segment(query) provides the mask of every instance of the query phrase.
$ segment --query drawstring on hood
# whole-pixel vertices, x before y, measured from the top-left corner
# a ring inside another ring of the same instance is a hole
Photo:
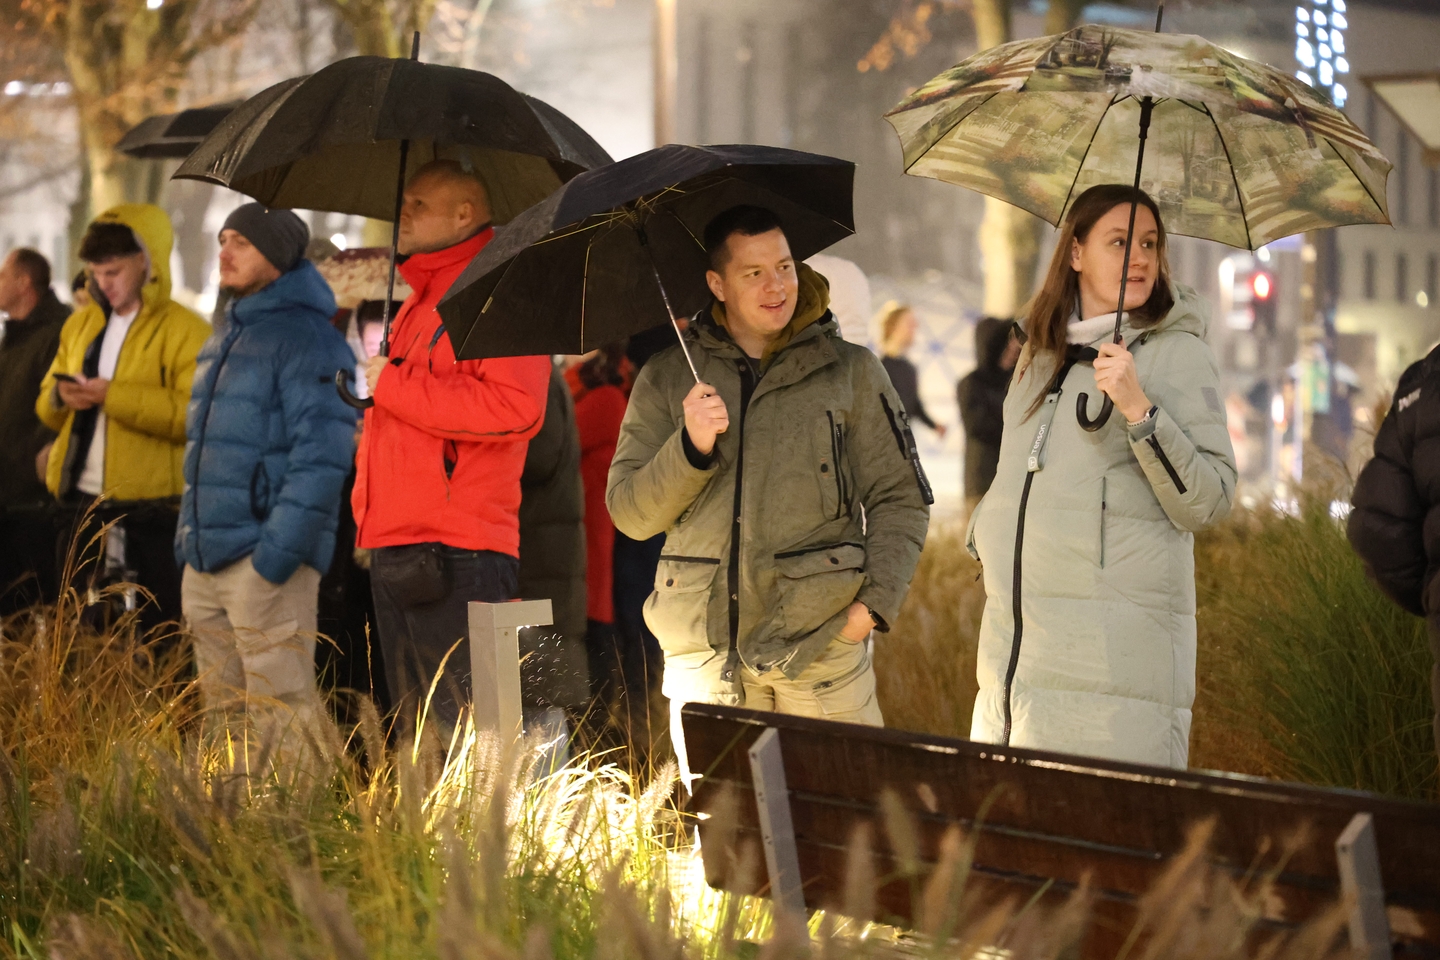
[[[801,332],[823,318],[829,312],[830,296],[828,279],[805,263],[796,261],[798,286],[797,303],[791,320],[775,339],[766,346],[759,361],[761,372],[768,366],[771,360]],[[716,299],[711,308],[711,316],[718,326],[734,337],[729,327],[724,303]]]

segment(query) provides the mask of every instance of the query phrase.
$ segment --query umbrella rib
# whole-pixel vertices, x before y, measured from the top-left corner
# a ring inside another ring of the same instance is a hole
[[[588,285],[590,260],[594,242],[598,234],[593,231],[587,241],[581,291],[582,297],[580,315],[580,353],[586,353],[585,329],[586,325],[588,302]]]
[[[1109,111],[1119,101],[1113,95],[1111,101],[1101,113],[1095,127],[1092,131],[1079,165],[1072,180],[1060,212],[1062,216],[1069,205],[1076,184],[1083,169],[1089,153],[1093,147],[1099,127],[1103,122]],[[1058,226],[1058,222],[1052,225]]]
[[[1210,119],[1216,131],[1217,137],[1225,153],[1228,168],[1231,172],[1232,182],[1235,186],[1237,203],[1240,207],[1242,224],[1246,234],[1246,243],[1247,249],[1254,249],[1242,191],[1236,173],[1234,162],[1220,124],[1206,103],[1205,112]]]
[[[504,282],[524,251],[520,253],[510,260],[500,278],[490,292],[485,305],[481,309],[480,313],[483,314],[494,299],[497,291]],[[479,316],[471,325],[455,352],[458,360],[459,353],[465,349],[478,324]]]
[[[951,124],[941,133],[935,136],[927,147],[916,156],[915,160],[905,166],[904,172],[908,174],[911,168],[921,160],[937,145],[967,119],[971,117],[991,99],[995,97],[998,93],[992,93],[968,113]],[[902,141],[902,153],[903,151],[903,139]]]
[[[1388,211],[1383,207],[1379,203],[1365,181],[1357,172],[1354,167],[1335,147],[1334,141],[1327,136],[1322,137],[1330,144],[1336,155],[1366,191],[1367,195],[1380,213],[1385,216],[1388,224],[1389,220]]]

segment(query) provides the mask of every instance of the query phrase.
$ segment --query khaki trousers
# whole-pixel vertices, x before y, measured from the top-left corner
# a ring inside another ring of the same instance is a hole
[[[182,610],[193,639],[198,679],[206,710],[233,719],[248,718],[262,738],[285,737],[292,728],[303,726],[322,743],[328,739],[322,731],[324,715],[316,684],[314,662],[320,572],[303,565],[282,585],[271,584],[256,572],[248,556],[215,573],[202,573],[187,565],[182,578]],[[304,745],[298,742],[288,744],[287,754]]]
[[[774,668],[759,674],[747,666],[741,669],[743,697],[737,699],[731,687],[720,682],[725,659],[718,655],[699,667],[675,670],[667,657],[663,690],[670,699],[672,741],[683,781],[688,788],[692,780],[681,722],[681,709],[686,701],[741,706],[752,709],[841,722],[884,726],[876,695],[876,681],[868,642],[852,642],[836,636],[819,656],[793,680]]]

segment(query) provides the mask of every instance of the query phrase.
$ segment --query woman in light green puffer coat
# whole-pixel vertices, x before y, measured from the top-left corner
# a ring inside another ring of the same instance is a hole
[[[1205,340],[1209,308],[1190,289],[1170,283],[1160,213],[1147,194],[1123,185],[1093,187],[1075,201],[1067,216],[1046,281],[1026,321],[1027,341],[1007,398],[999,465],[994,483],[971,517],[967,545],[983,564],[987,598],[977,653],[979,689],[970,733],[974,740],[1178,768],[1186,767],[1195,678],[1196,644],[1193,533],[1222,519],[1229,511],[1237,478],[1215,358]],[[1138,204],[1125,300],[1124,346],[1111,343],[1132,201]],[[1103,392],[1115,402],[1115,413],[1099,431],[1086,433],[1077,420],[1076,397],[1089,395],[1089,417],[1097,414]]]

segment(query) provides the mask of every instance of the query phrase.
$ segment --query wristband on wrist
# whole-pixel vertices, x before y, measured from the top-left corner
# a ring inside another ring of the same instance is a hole
[[[1152,405],[1140,419],[1135,421],[1127,421],[1127,426],[1132,429],[1143,425],[1155,417],[1158,412],[1158,406]]]

